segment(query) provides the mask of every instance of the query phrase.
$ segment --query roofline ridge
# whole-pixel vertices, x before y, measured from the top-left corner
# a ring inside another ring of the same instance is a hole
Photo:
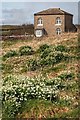
[[[49,8],[36,13],[33,14],[36,15],[55,15],[52,13],[53,14],[49,13],[41,13],[44,12],[51,10],[59,10],[59,12],[62,12],[58,14],[70,15],[72,15],[72,16],[74,15],[65,11],[60,8],[53,7],[55,8]],[[57,14],[56,13],[56,15],[57,15]]]

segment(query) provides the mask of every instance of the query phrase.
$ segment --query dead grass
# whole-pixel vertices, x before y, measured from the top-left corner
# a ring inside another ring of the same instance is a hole
[[[52,67],[55,69],[53,69],[49,67],[45,67],[42,72],[40,69],[33,71],[27,71],[22,73],[20,69],[22,65],[25,65],[26,61],[31,58],[35,58],[35,56],[33,55],[29,56],[20,56],[9,58],[5,61],[3,62],[4,64],[13,65],[13,70],[11,74],[14,74],[18,76],[22,75],[23,76],[28,76],[32,78],[36,76],[38,76],[42,74],[45,75],[47,72],[48,77],[50,78],[54,78],[60,75],[61,74],[71,72],[75,74],[75,80],[73,79],[73,82],[76,82],[77,78],[77,73],[79,72],[79,68],[78,61],[75,59],[72,60],[68,62],[65,61],[55,65],[55,66]],[[50,118],[54,117],[59,118],[63,116],[63,114],[65,114],[71,112],[73,110],[75,113],[74,108],[72,108],[71,109],[69,105],[68,108],[65,104],[65,106],[54,105],[53,103],[44,103],[44,101],[40,101],[42,102],[35,100],[33,100],[26,103],[28,105],[23,105],[23,108],[22,113],[18,113],[18,118],[33,118],[35,120],[36,118],[40,119],[45,118]],[[35,38],[31,41],[22,41],[12,44],[9,46],[4,47],[2,51],[3,53],[3,54],[9,51],[10,50],[19,50],[19,47],[23,46],[27,46],[27,45],[32,47],[35,51],[39,48],[40,45],[45,44],[52,45],[57,46],[55,45],[61,44],[66,46],[70,48],[73,47],[74,50],[78,44],[77,35],[79,34],[75,33],[70,33],[72,34],[67,33],[62,36],[57,37],[46,37],[41,39],[37,39]],[[66,90],[60,91],[60,97],[62,97],[62,98],[67,95],[71,97],[77,96],[74,94],[77,94],[75,89],[73,87],[73,91],[69,91],[72,89],[70,87],[70,90]],[[76,97],[73,101],[73,102],[71,107],[73,107],[77,105],[78,103],[76,99]],[[70,54],[71,55],[76,55],[76,52],[74,51],[72,50]],[[77,88],[77,83],[76,84],[76,90]],[[68,83],[70,83],[69,80]],[[7,41],[2,41],[5,42]],[[63,103],[61,104],[63,105]],[[67,85],[67,82],[66,83]]]
[[[55,36],[51,37],[47,37],[41,38],[40,39],[34,38],[33,40],[29,41],[30,40],[26,41],[28,40],[24,41],[21,41],[16,43],[16,42],[12,45],[5,47],[2,52],[3,52],[3,54],[11,50],[17,50],[20,48],[18,47],[24,46],[28,46],[26,45],[30,46],[35,50],[39,48],[39,46],[43,44],[53,45],[57,46],[55,45],[61,44],[69,46],[71,46],[79,43],[77,42],[78,34],[76,33],[67,33],[63,35],[58,37],[53,37]],[[4,41],[2,42],[7,42],[5,41]]]

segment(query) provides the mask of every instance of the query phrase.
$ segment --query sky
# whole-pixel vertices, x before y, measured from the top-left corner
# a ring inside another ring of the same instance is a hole
[[[21,24],[19,25],[24,24],[29,24],[29,23],[33,24],[34,22],[34,13],[47,9],[56,7],[57,8],[61,8],[61,9],[70,13],[74,15],[73,23],[76,24],[80,21],[80,20],[77,19],[80,18],[78,14],[79,9],[78,9],[80,5],[80,4],[77,3],[79,2],[70,2],[71,1],[69,0],[69,2],[49,2],[51,0],[42,0],[47,2],[30,2],[22,0],[25,2],[5,2],[5,0],[3,0],[0,5],[0,25],[1,23],[6,24]]]

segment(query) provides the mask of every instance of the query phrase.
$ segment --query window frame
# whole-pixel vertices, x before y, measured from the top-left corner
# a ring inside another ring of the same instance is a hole
[[[57,16],[56,21],[56,25],[61,25],[62,23],[62,22],[59,16],[58,18]]]
[[[40,16],[37,21],[37,26],[43,26],[43,20]]]
[[[60,35],[62,31],[61,28],[56,28],[56,34],[59,35]]]
[[[36,37],[41,37],[43,35],[43,31],[41,30],[36,30],[35,33]]]

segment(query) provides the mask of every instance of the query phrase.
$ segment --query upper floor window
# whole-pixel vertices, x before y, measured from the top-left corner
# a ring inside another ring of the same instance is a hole
[[[43,21],[42,18],[38,18],[37,25],[43,25]]]
[[[57,25],[61,25],[61,21],[60,17],[57,17],[56,19],[56,23]]]

